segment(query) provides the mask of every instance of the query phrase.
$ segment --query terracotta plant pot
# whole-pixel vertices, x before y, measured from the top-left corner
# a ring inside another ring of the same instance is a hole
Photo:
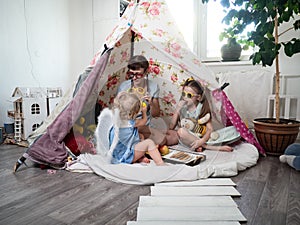
[[[267,155],[272,155],[277,156],[283,154],[287,146],[295,142],[299,131],[300,122],[298,121],[287,119],[280,119],[280,122],[277,124],[275,118],[258,118],[253,121],[255,133],[258,140],[261,145],[265,150]]]

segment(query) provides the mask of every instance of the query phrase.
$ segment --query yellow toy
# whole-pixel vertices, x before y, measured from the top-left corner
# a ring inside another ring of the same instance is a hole
[[[191,131],[197,135],[200,138],[204,136],[206,132],[206,128],[205,123],[207,123],[210,119],[210,115],[208,112],[205,116],[197,120],[192,118],[183,118],[181,121],[181,127],[183,127]],[[210,136],[211,141],[212,140],[214,140],[218,139],[219,135],[217,132],[212,132]]]
[[[85,122],[85,118],[83,117],[82,117],[78,120],[79,124],[74,124],[73,127],[73,131],[75,132],[79,132],[77,133],[83,134],[84,130],[84,127],[83,126]]]
[[[89,138],[90,135],[93,134],[96,128],[96,126],[95,124],[91,124],[89,125],[84,123],[86,123],[86,119],[84,117],[80,117],[78,121],[78,122],[73,125],[73,131],[76,133],[78,133],[85,136],[85,137]]]
[[[204,124],[208,122],[210,119],[210,115],[208,112],[205,116],[197,120],[193,118],[183,118],[181,121],[181,127],[183,127],[191,131],[196,134],[200,137],[203,137],[206,132],[206,127]]]
[[[191,131],[196,134],[198,135],[196,136],[203,137],[206,132],[206,126],[198,123],[196,122],[198,121],[192,118],[183,118],[181,121],[181,127],[187,128],[186,129]]]

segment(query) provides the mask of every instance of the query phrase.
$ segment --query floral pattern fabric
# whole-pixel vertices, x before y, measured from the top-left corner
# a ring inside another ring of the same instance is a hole
[[[188,48],[172,17],[167,8],[166,3],[162,0],[142,1],[138,4],[131,2],[117,25],[107,37],[105,45],[109,48],[113,48],[108,63],[105,74],[98,83],[104,86],[99,94],[99,103],[104,107],[110,106],[116,94],[117,86],[125,80],[125,74],[127,70],[127,63],[132,55],[143,54],[149,61],[150,65],[149,72],[149,78],[160,85],[161,93],[160,92],[161,115],[171,116],[173,109],[180,97],[180,84],[185,79],[192,76],[198,79],[206,87],[211,90],[215,89],[218,85],[212,72],[201,63],[197,56],[192,53]],[[91,68],[102,54],[103,48],[95,56],[90,65]],[[133,44],[131,41],[133,33],[135,35]]]

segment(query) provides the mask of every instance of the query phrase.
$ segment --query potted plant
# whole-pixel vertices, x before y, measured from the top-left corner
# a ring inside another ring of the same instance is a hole
[[[244,35],[238,34],[239,31],[234,27],[240,22],[236,19],[235,18],[232,22],[231,26],[224,28],[223,32],[220,33],[219,38],[221,42],[225,39],[227,39],[227,43],[221,46],[221,53],[222,61],[239,61],[240,59],[242,50],[248,50],[250,46],[254,48],[254,44],[253,41],[248,41],[246,36]]]
[[[278,155],[282,154],[285,148],[296,140],[299,130],[299,121],[280,119],[280,104],[279,87],[280,81],[279,54],[284,54],[289,57],[300,52],[300,38],[299,34],[287,41],[281,41],[280,37],[290,30],[300,31],[300,20],[294,17],[300,13],[300,5],[299,1],[287,0],[276,0],[272,1],[258,0],[222,0],[221,3],[227,9],[227,14],[223,20],[228,25],[233,19],[238,19],[238,24],[233,23],[232,28],[238,33],[242,33],[249,24],[254,24],[254,31],[247,33],[248,41],[252,41],[257,49],[251,56],[253,65],[261,63],[264,66],[272,66],[275,60],[275,110],[276,118],[262,118],[254,120],[254,129],[259,142],[266,151],[267,154],[274,155]],[[291,27],[279,33],[279,26],[283,24],[290,24],[293,20]],[[230,9],[232,6],[239,6],[239,9]],[[203,4],[210,0],[202,0]],[[280,51],[281,47],[285,49]]]

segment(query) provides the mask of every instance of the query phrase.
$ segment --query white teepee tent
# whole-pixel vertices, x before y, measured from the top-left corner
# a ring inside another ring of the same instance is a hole
[[[124,80],[128,62],[131,56],[140,54],[145,56],[150,61],[150,70],[149,79],[153,79],[160,87],[161,116],[167,117],[172,114],[173,108],[180,96],[180,82],[192,76],[199,81],[206,89],[206,95],[210,99],[214,122],[218,129],[225,125],[222,116],[222,111],[228,120],[237,128],[243,138],[257,147],[260,152],[265,153],[254,137],[242,122],[216,80],[214,75],[187,46],[172,17],[164,0],[142,0],[138,2],[130,3],[119,22],[107,38],[101,50],[95,56],[85,71],[59,104],[54,111],[44,122],[28,139],[30,146],[21,161],[29,158],[37,162],[58,166],[63,166],[67,158],[67,152],[64,141],[71,128],[83,117],[90,113],[94,114],[96,102],[100,103],[102,108],[109,106],[115,96],[118,85]]]

